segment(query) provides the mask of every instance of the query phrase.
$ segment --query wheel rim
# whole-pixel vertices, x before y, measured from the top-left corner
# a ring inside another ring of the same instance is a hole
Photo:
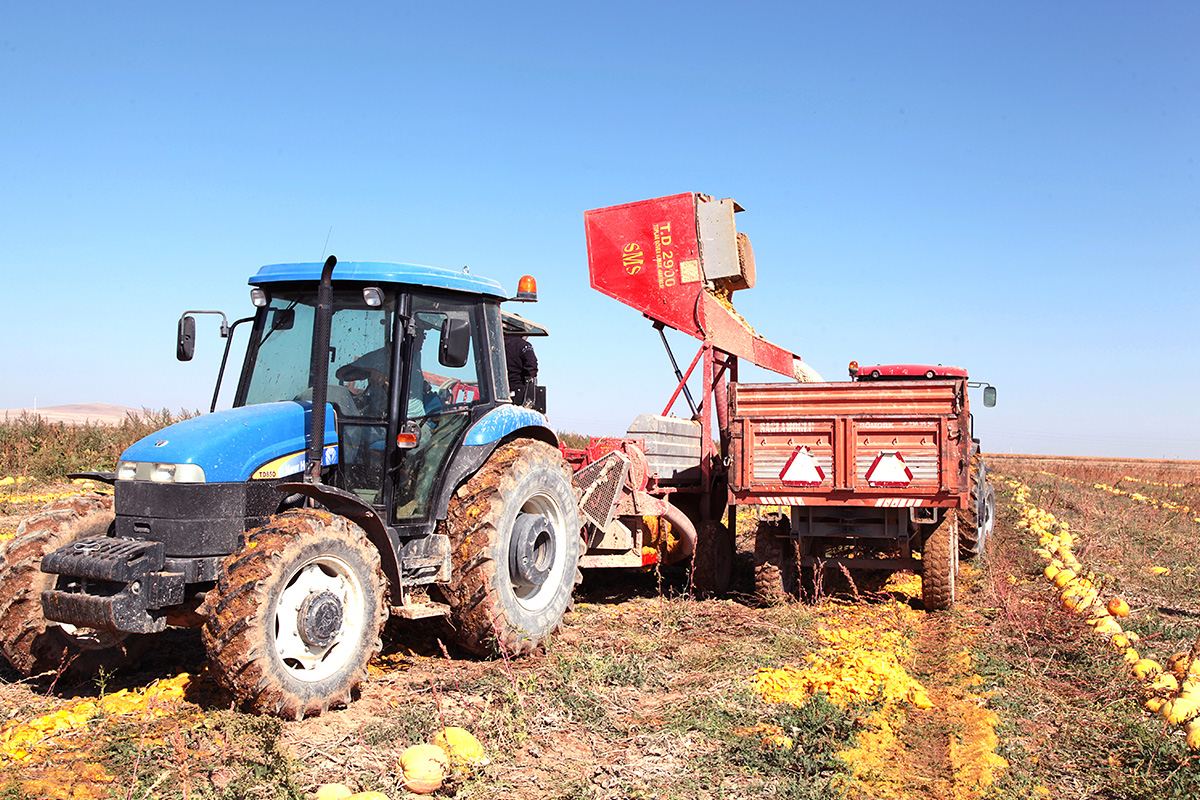
[[[563,546],[566,516],[556,500],[546,492],[532,495],[521,507],[517,515],[536,515],[543,518],[548,536],[537,536],[532,544],[532,560],[540,563],[535,573],[546,576],[540,583],[531,583],[528,579],[528,572],[522,573],[511,557],[509,561],[509,583],[518,603],[527,611],[539,611],[549,606],[556,596],[564,574],[567,548]],[[516,543],[509,541],[510,550]]]
[[[326,555],[308,561],[295,571],[276,603],[274,617],[275,648],[283,668],[295,679],[307,682],[321,681],[333,675],[353,659],[365,625],[365,592],[361,580],[344,560]],[[340,625],[334,616],[340,611]]]

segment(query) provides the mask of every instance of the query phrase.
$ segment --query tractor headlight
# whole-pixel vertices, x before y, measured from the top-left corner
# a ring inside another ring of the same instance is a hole
[[[163,483],[205,483],[206,479],[203,468],[194,464],[178,464],[120,461],[117,468],[117,480],[132,480],[149,481]]]

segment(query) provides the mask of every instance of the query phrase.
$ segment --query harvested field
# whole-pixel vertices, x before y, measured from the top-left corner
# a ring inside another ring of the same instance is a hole
[[[135,672],[100,676],[74,685],[50,679],[27,681],[0,667],[0,798],[301,798],[332,782],[403,798],[397,766],[400,751],[450,725],[463,726],[482,740],[490,764],[459,773],[439,795],[472,798],[1173,798],[1200,797],[1200,756],[1185,743],[1186,729],[1145,709],[1150,683],[1135,676],[1126,651],[1063,605],[1064,589],[1044,577],[1047,568],[1071,555],[1101,601],[1124,598],[1131,611],[1115,620],[1139,656],[1166,666],[1174,653],[1189,653],[1200,637],[1200,591],[1197,582],[1200,488],[1192,465],[1133,466],[1076,460],[998,462],[999,521],[986,558],[963,567],[960,603],[952,613],[926,614],[920,608],[920,578],[899,574],[877,595],[829,598],[810,605],[759,607],[752,601],[753,514],[741,520],[735,592],[726,600],[695,600],[679,572],[588,573],[562,633],[544,653],[521,659],[484,660],[448,649],[439,622],[392,622],[361,697],[349,707],[297,723],[239,713],[205,672],[202,647],[191,631],[170,631]],[[0,537],[10,537],[20,517],[71,486],[4,486]]]

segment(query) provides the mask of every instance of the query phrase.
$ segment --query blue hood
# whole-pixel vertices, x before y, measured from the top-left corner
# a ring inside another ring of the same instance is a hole
[[[255,469],[272,460],[291,454],[305,451],[310,427],[311,402],[284,401],[231,409],[187,419],[155,432],[130,446],[120,457],[124,461],[188,464],[196,464],[203,468],[207,483],[246,482]],[[335,412],[332,405],[327,405],[324,443],[327,448],[323,460],[327,464],[337,462]]]

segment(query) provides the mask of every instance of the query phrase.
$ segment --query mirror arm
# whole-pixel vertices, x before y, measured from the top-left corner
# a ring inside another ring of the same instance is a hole
[[[222,327],[223,331],[222,336],[227,339],[218,374],[210,408],[210,413],[215,411],[222,382],[225,369],[233,340],[232,335],[233,330],[240,324],[253,321],[254,317],[247,317],[235,321],[231,326],[226,324],[223,320]]]

